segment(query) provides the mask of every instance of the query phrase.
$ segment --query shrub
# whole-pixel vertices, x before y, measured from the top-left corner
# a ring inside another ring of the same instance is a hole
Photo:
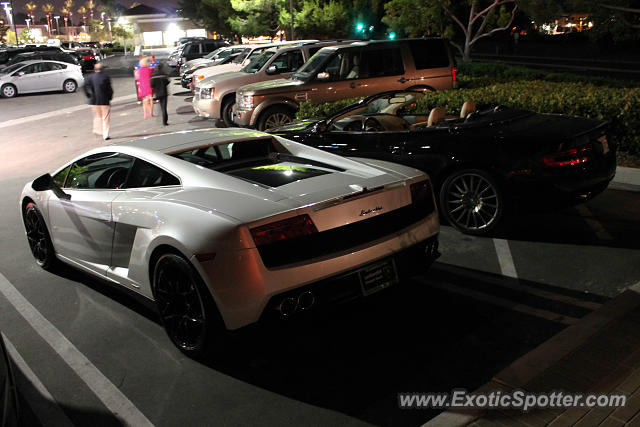
[[[480,106],[489,106],[502,105],[514,108],[522,108],[539,112],[565,114],[611,121],[611,139],[618,143],[621,151],[640,155],[640,88],[611,88],[584,83],[568,82],[553,82],[537,80],[529,81],[522,80],[495,84],[489,86],[433,92],[418,101],[416,107],[416,111],[427,112],[435,106],[441,106],[450,114],[458,114],[465,100],[473,100]],[[325,116],[357,100],[351,99],[324,104],[314,105],[307,102],[302,105],[298,115],[298,119]]]
[[[302,102],[296,116],[298,119],[313,118],[322,118],[331,115],[344,108],[358,101],[363,98],[350,98],[341,100],[329,103],[313,104],[310,100]]]

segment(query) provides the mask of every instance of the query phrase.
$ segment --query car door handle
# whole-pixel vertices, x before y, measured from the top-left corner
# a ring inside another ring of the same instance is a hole
[[[404,83],[408,81],[409,80],[403,77],[402,77],[396,81],[399,81],[397,82]]]

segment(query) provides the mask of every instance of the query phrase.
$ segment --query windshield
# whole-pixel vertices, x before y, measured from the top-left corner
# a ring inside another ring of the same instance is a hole
[[[416,107],[416,101],[425,95],[419,92],[397,92],[380,97],[358,108],[353,109],[337,116],[332,119],[330,125],[333,130],[355,130],[349,129],[355,119],[359,123],[364,119],[363,116],[369,116],[374,115],[378,116],[383,115],[403,116]]]
[[[223,53],[222,52],[228,48],[222,47],[224,48],[219,48],[204,56],[204,59],[211,59],[215,57],[217,55],[221,55],[222,57]]]
[[[305,81],[317,74],[322,68],[332,55],[332,52],[321,52],[319,51],[308,60],[297,72],[292,75],[291,79]]]
[[[247,66],[242,69],[243,72],[250,73],[255,73],[259,71],[269,60],[275,53],[275,51],[266,51],[251,61]]]
[[[21,62],[9,66],[1,70],[0,71],[2,73],[10,73],[19,69],[25,65],[25,64]]]

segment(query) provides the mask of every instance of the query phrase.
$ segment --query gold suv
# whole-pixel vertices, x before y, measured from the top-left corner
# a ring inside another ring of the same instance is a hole
[[[252,127],[262,130],[283,125],[293,120],[301,102],[308,100],[319,103],[349,98],[362,97],[389,90],[419,89],[434,90],[452,89],[455,78],[454,61],[447,40],[440,38],[410,39],[388,41],[364,41],[342,46],[325,47],[320,50],[289,78],[247,85],[238,89],[232,117],[235,124],[245,127]]]

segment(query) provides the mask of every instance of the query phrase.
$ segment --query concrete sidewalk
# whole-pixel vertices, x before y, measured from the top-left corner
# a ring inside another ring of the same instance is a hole
[[[488,410],[449,410],[427,422],[425,426],[487,426],[504,425],[555,426],[576,425],[580,426],[640,424],[640,316],[640,282],[608,302],[597,311],[583,318],[579,323],[569,327],[507,367],[476,391],[480,392],[524,390],[535,393],[558,391],[577,393],[625,393],[628,397],[626,406],[618,408],[590,408],[584,407],[535,409],[525,413],[517,410],[492,409]]]

